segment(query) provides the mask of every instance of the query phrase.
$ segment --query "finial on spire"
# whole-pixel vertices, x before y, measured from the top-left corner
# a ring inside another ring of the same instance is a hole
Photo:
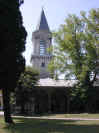
[[[44,5],[42,5],[42,10],[44,10]]]
[[[40,18],[37,26],[36,30],[45,30],[49,31],[49,27],[47,21],[44,11],[44,6],[42,9]]]
[[[41,5],[42,9],[43,10],[44,10],[45,0],[42,0],[42,7]]]

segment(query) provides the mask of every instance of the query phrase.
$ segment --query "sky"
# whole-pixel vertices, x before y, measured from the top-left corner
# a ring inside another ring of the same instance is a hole
[[[69,14],[73,14],[80,15],[80,11],[83,11],[81,10],[88,12],[90,9],[95,8],[99,8],[99,0],[24,0],[24,4],[22,5],[20,9],[23,17],[23,23],[25,27],[28,34],[26,42],[26,52],[25,50],[24,55],[26,59],[26,65],[31,65],[30,60],[32,52],[32,42],[31,40],[32,36],[32,32],[35,31],[40,15],[42,8],[43,8],[51,31],[53,31],[58,30],[59,26],[64,23],[64,21],[68,15]]]

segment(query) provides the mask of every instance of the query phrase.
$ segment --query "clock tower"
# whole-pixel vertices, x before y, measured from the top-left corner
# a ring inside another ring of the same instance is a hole
[[[33,32],[32,37],[33,53],[31,57],[31,62],[34,68],[36,68],[40,73],[40,78],[46,78],[50,77],[50,74],[48,70],[48,65],[52,58],[52,53],[48,51],[48,48],[50,48],[52,44],[52,35],[49,28],[45,14],[43,8],[42,10],[38,24],[35,31]]]

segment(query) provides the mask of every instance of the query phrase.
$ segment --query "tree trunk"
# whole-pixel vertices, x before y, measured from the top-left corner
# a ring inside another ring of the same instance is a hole
[[[3,92],[3,106],[4,114],[4,118],[6,123],[13,123],[11,116],[10,109],[10,93],[8,89],[6,88],[4,88],[2,92]]]

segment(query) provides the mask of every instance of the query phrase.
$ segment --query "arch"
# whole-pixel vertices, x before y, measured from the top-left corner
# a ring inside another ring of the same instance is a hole
[[[45,63],[43,61],[41,64],[41,67],[45,67]]]

